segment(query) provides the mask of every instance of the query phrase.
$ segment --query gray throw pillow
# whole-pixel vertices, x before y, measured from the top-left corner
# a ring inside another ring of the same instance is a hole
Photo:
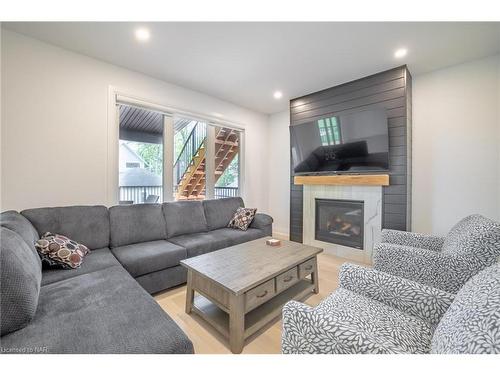
[[[38,257],[18,234],[2,226],[0,234],[0,281],[1,285],[0,294],[0,330],[2,336],[8,333],[21,329],[29,323],[35,314],[37,308],[41,282],[41,270],[40,261]]]

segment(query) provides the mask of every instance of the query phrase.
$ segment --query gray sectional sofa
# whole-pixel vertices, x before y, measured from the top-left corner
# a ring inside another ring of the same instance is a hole
[[[242,198],[226,198],[217,200],[175,202],[107,207],[101,206],[79,206],[29,209],[21,212],[8,211],[1,214],[1,269],[2,273],[1,298],[1,350],[5,352],[92,353],[193,353],[193,345],[177,325],[160,307],[149,294],[184,283],[186,279],[186,270],[180,266],[180,260],[270,235],[272,231],[272,217],[258,213],[247,232],[226,227],[236,209],[244,206]],[[47,231],[64,235],[89,247],[91,250],[78,270],[44,269],[34,247],[35,241]]]

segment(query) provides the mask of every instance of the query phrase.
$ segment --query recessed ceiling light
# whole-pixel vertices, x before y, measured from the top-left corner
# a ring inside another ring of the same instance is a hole
[[[144,28],[139,28],[135,30],[135,35],[136,39],[142,42],[147,41],[150,39],[150,32],[148,29]]]
[[[394,56],[397,58],[402,58],[406,56],[408,52],[409,51],[405,48],[400,48],[395,51]]]
[[[281,99],[283,95],[281,91],[275,91],[273,95],[274,98],[277,99]]]

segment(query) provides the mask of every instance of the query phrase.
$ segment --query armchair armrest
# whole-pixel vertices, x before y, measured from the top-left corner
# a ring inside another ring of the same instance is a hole
[[[320,310],[295,301],[290,301],[283,307],[282,322],[282,354],[349,354],[372,353],[389,354],[402,353],[401,349],[386,342],[376,341],[369,333],[361,332],[358,327],[354,326],[347,320],[325,313]]]
[[[443,245],[444,241],[444,237],[440,237],[426,234],[394,230],[386,229],[382,229],[382,235],[381,242],[393,244],[428,249],[426,250],[440,251]]]
[[[261,229],[265,229],[273,223],[273,218],[269,215],[262,213],[257,213],[252,221],[250,225],[251,228]]]
[[[454,300],[455,295],[451,293],[383,272],[347,263],[342,265],[339,276],[340,286],[353,292],[383,303],[401,311],[420,318],[426,321],[433,326],[437,325],[446,311]]]
[[[373,268],[377,270],[408,279],[452,293],[456,293],[463,285],[475,272],[472,268],[469,261],[463,257],[459,256],[453,256],[430,250],[419,248],[398,245],[381,243],[374,247],[373,264]]]

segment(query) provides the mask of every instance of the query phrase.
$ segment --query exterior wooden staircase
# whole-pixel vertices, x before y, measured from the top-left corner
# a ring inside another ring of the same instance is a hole
[[[190,163],[185,171],[179,181],[176,195],[176,199],[181,200],[200,200],[205,198],[205,194],[206,181],[205,177],[206,163],[206,136],[192,158]],[[215,150],[215,174],[214,178],[215,184],[228,167],[238,153],[239,149],[239,134],[231,128],[216,127]]]

